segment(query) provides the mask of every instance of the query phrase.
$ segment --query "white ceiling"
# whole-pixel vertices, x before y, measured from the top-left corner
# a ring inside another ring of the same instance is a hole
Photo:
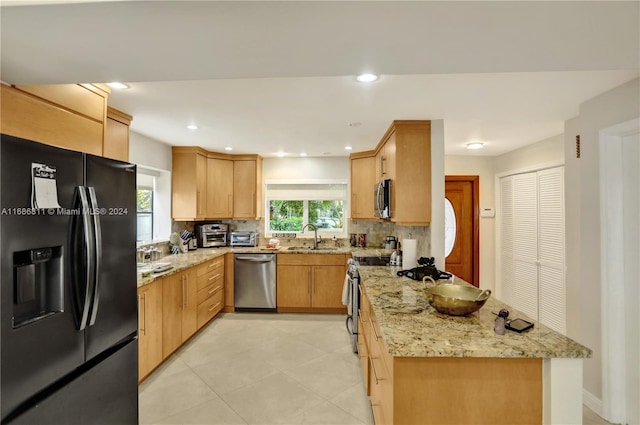
[[[497,155],[563,132],[564,121],[577,115],[580,103],[640,75],[640,1],[611,2],[437,1],[346,1],[216,2],[210,1],[74,2],[70,4],[30,5],[39,2],[0,1],[0,79],[12,84],[125,81],[132,88],[111,93],[109,104],[134,116],[132,130],[173,145],[199,145],[215,151],[231,145],[236,153],[258,153],[269,157],[280,150],[294,156],[303,151],[312,156],[347,155],[346,144],[358,151],[373,148],[393,119],[444,119],[446,154],[467,154],[464,144],[477,140],[485,142],[485,149],[472,154]],[[379,81],[367,84],[356,83],[354,75],[364,71],[382,74]],[[185,128],[190,122],[201,127],[194,132]]]

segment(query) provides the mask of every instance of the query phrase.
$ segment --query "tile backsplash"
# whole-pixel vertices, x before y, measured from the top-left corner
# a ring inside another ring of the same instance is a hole
[[[386,236],[395,236],[400,243],[404,239],[410,237],[417,240],[417,250],[418,256],[430,257],[430,228],[427,226],[398,226],[390,222],[357,221],[349,220],[349,233],[362,234],[366,234],[366,239],[367,247],[378,248],[383,248]],[[220,221],[229,225],[230,230],[253,231],[259,234],[258,245],[265,245],[268,241],[264,236],[264,219],[259,220],[225,220]],[[306,238],[279,238],[280,242],[282,246],[305,246],[312,245],[312,241]],[[194,222],[180,222],[174,221],[172,224],[172,232],[182,233],[185,229],[193,233],[195,224]],[[345,246],[349,245],[349,238],[339,238],[337,242]],[[324,237],[323,243],[333,243],[333,241]]]

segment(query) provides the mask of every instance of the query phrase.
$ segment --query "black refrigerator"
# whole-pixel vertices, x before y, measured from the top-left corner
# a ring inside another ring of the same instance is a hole
[[[0,285],[0,390],[1,424],[138,424],[138,364],[136,270],[136,165],[50,146],[2,134],[0,138],[0,252],[1,262]]]

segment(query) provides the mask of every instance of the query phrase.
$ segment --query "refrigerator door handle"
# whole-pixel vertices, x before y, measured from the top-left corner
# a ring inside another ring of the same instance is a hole
[[[95,247],[94,254],[94,273],[93,300],[91,306],[91,312],[89,326],[95,325],[99,303],[99,278],[101,269],[102,249],[101,227],[100,220],[101,209],[99,207],[94,187],[88,187],[89,200],[91,205],[91,212],[94,234]]]
[[[80,311],[79,330],[83,330],[86,328],[91,304],[91,295],[94,284],[95,271],[94,266],[95,247],[93,243],[93,229],[91,221],[91,213],[87,196],[83,186],[78,186],[77,192],[79,196],[81,205],[81,212],[83,227],[83,235],[84,239],[86,268],[85,282],[84,301],[81,306]]]

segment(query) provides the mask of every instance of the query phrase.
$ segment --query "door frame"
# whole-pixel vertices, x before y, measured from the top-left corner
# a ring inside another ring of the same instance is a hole
[[[624,161],[622,140],[624,136],[638,132],[640,128],[638,118],[600,130],[599,136],[600,172],[600,213],[601,251],[602,255],[600,280],[601,284],[601,314],[602,390],[601,411],[597,413],[607,420],[616,423],[627,423],[628,419],[630,397],[627,393],[627,379],[633,379],[628,372],[626,336],[631,329],[637,330],[639,326],[631,324],[636,320],[632,316],[635,312],[630,310],[626,301],[629,295],[626,284],[637,278],[635,273],[629,274],[632,268],[626,261],[634,262],[625,253],[624,236],[627,231],[624,221],[624,210],[625,202],[630,202],[623,190],[624,184],[623,165]]]
[[[472,223],[473,231],[472,229],[473,247],[472,251],[473,263],[473,282],[468,282],[479,288],[480,283],[479,266],[479,215],[480,211],[479,206],[479,176],[467,175],[445,175],[445,199],[446,197],[446,182],[469,182],[472,186],[472,206],[473,214]],[[445,265],[446,263],[446,256],[445,258]]]

